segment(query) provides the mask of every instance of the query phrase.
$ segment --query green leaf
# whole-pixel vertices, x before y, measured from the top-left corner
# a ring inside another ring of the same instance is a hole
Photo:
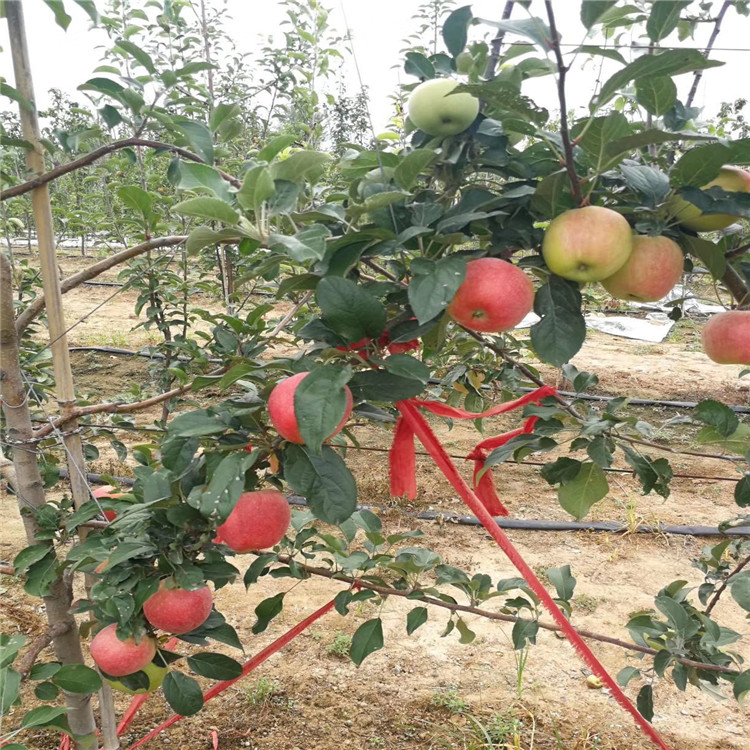
[[[183,201],[173,207],[173,211],[179,214],[204,218],[214,220],[233,225],[237,225],[239,220],[238,214],[225,202],[216,198],[204,197],[198,197]]]
[[[671,34],[677,27],[680,20],[680,14],[683,9],[690,5],[691,0],[655,0],[652,6],[646,26],[646,30],[649,38],[652,42],[658,42]]]
[[[743,508],[750,507],[750,475],[746,475],[739,480],[735,486],[734,493],[734,498],[737,505]]]
[[[45,681],[40,683],[35,687],[34,692],[35,696],[41,700],[46,701],[50,701],[55,700],[60,693],[60,688],[51,682]]]
[[[572,137],[581,137],[580,146],[585,152],[596,172],[602,172],[618,161],[618,157],[623,153],[612,153],[611,144],[626,136],[632,132],[632,127],[624,115],[618,112],[613,112],[605,116],[596,117],[592,119],[578,122],[571,130]]]
[[[720,169],[724,164],[731,162],[731,153],[728,147],[719,143],[713,143],[695,147],[686,152],[676,163],[670,171],[670,182],[675,188],[688,185],[698,187],[702,186],[717,176]]]
[[[698,49],[671,49],[652,55],[643,55],[612,76],[605,82],[596,98],[595,110],[606,103],[629,83],[647,77],[673,76],[708,68],[719,66],[725,63],[707,59]]]
[[[0,668],[8,667],[13,662],[21,648],[25,645],[26,641],[25,636],[19,634],[8,636],[3,633],[0,637]]]
[[[745,572],[734,576],[730,580],[730,589],[733,599],[745,610],[750,612],[750,573]]]
[[[356,483],[347,466],[338,454],[328,446],[323,446],[321,455],[317,456],[309,452],[302,446],[290,445],[284,453],[284,476],[293,491],[306,498],[315,517],[327,523],[338,524],[349,518],[356,509],[357,497]]]
[[[101,686],[101,679],[98,673],[94,670],[82,664],[69,664],[61,667],[52,678],[52,682],[60,688],[68,692],[84,694],[96,692]]]
[[[239,242],[242,237],[241,232],[237,229],[231,229],[227,228],[217,231],[205,226],[200,226],[191,231],[186,242],[186,250],[188,254],[194,254],[205,247],[217,244],[227,243],[232,244]]]
[[[737,414],[728,406],[718,401],[712,399],[708,399],[700,402],[696,407],[694,413],[694,418],[703,423],[714,427],[720,436],[724,437],[728,437],[734,434],[739,425],[739,420]]]
[[[129,40],[119,39],[114,47],[115,50],[123,52],[133,58],[151,74],[155,74],[156,70],[153,61],[147,52]]]
[[[327,246],[327,240],[331,235],[330,230],[322,224],[314,224],[298,231],[295,236],[271,234],[269,238],[269,244],[273,250],[282,252],[298,263],[304,263],[310,260],[322,260],[326,254]]]
[[[740,423],[735,432],[728,437],[721,436],[714,427],[708,426],[702,429],[696,437],[696,443],[700,445],[718,445],[723,451],[736,453],[742,455],[747,454],[750,441],[750,424]]]
[[[571,194],[569,174],[564,169],[545,177],[537,183],[535,193],[532,199],[532,208],[541,215],[554,217],[566,210],[577,207]]]
[[[208,165],[212,164],[214,159],[214,155],[213,134],[204,123],[180,117],[178,118],[173,118],[173,124],[185,137],[194,152]]]
[[[59,671],[62,665],[57,662],[49,662],[45,663],[38,663],[33,666],[29,674],[29,678],[32,680],[47,680]]]
[[[396,184],[404,190],[410,190],[417,180],[420,174],[429,166],[434,162],[437,156],[434,151],[427,149],[415,149],[406,155],[399,163],[394,171],[393,178]]]
[[[65,11],[63,0],[44,0],[45,4],[53,11],[56,23],[64,30],[66,31],[73,18]]]
[[[419,323],[421,324],[433,319],[447,308],[465,278],[467,261],[466,257],[454,255],[446,257],[434,263],[425,264],[420,267],[429,269],[428,273],[423,273],[414,276],[409,285],[408,292],[409,303]]]
[[[670,192],[670,186],[668,177],[657,169],[651,166],[639,165],[629,165],[621,164],[620,169],[628,186],[642,197],[644,204],[650,207],[655,207],[662,202]]]
[[[316,300],[321,309],[324,323],[348,341],[354,342],[364,338],[377,338],[384,331],[386,320],[386,310],[380,302],[354,282],[345,278],[327,277],[321,280],[316,289]]]
[[[381,370],[366,370],[355,373],[349,384],[355,399],[359,400],[391,403],[414,397],[424,391],[426,384],[420,379],[412,377],[406,377]]]
[[[691,235],[684,234],[680,236],[680,244],[692,255],[700,260],[701,262],[714,278],[719,279],[723,276],[726,270],[727,262],[723,251],[720,246],[701,237],[695,237]]]
[[[67,709],[63,707],[44,706],[32,709],[23,716],[21,723],[21,728],[27,728],[43,726],[54,724],[59,725],[59,720],[67,713]]]
[[[21,552],[17,554],[13,561],[13,567],[17,573],[23,573],[33,564],[45,558],[52,550],[50,544],[37,544],[25,548]]]
[[[274,181],[271,175],[269,168],[261,165],[250,169],[245,175],[241,189],[236,193],[237,201],[242,207],[253,211],[257,214],[260,208],[261,204],[273,195],[275,191]]]
[[[737,701],[744,704],[745,700],[750,692],[750,670],[746,670],[737,676],[733,684],[733,695]]]
[[[191,498],[191,504],[198,508],[204,516],[214,516],[223,521],[230,513],[244,488],[246,472],[250,469],[257,459],[258,453],[233,452],[223,458],[214,469],[209,482],[204,491],[200,495],[197,503]]]
[[[15,670],[5,667],[0,670],[0,711],[5,718],[13,704],[18,699],[21,680],[21,674]]]
[[[622,687],[626,687],[631,680],[641,675],[641,671],[634,667],[625,667],[619,671],[616,677],[617,683]]]
[[[458,617],[456,621],[456,627],[460,634],[459,642],[464,645],[472,643],[476,638],[476,634],[469,628],[461,617]]]
[[[583,462],[576,478],[560,486],[558,490],[558,498],[561,506],[577,520],[583,519],[594,504],[605,497],[610,489],[602,468],[597,464],[592,462]]]
[[[327,165],[331,158],[328,154],[314,151],[298,151],[283,160],[275,162],[269,167],[274,180],[284,180],[296,183],[306,181],[312,183],[317,182],[324,172]]]
[[[468,32],[468,27],[472,20],[472,15],[471,6],[464,6],[453,11],[444,22],[442,30],[442,36],[446,46],[451,56],[455,58],[462,52],[466,45]]]
[[[635,84],[637,102],[653,115],[660,116],[670,110],[677,99],[677,87],[670,77],[666,76],[639,78]]]
[[[221,130],[231,121],[242,113],[241,107],[237,104],[219,103],[211,113],[209,121],[209,126],[213,134]]]
[[[380,618],[374,618],[364,623],[353,633],[349,654],[352,661],[359,667],[366,657],[372,653],[383,648],[384,642],[382,626],[382,622]]]
[[[304,444],[315,454],[319,454],[322,443],[332,435],[344,416],[348,403],[347,393],[344,387],[351,377],[351,368],[324,367],[314,369],[300,381],[294,393],[294,411]]]
[[[58,568],[59,562],[56,557],[54,551],[50,551],[45,557],[31,565],[26,572],[26,579],[24,585],[24,590],[33,596],[44,596],[48,594],[51,586],[58,579]]]
[[[627,462],[631,466],[642,485],[642,490],[645,495],[654,490],[660,495],[666,498],[670,493],[669,482],[674,475],[668,461],[664,458],[652,459],[648,456],[641,455],[626,444],[619,445],[625,454]]]
[[[286,592],[280,592],[275,595],[265,599],[259,603],[255,609],[257,620],[252,629],[252,633],[257,634],[266,630],[272,619],[279,615],[283,608],[283,600]]]
[[[24,109],[30,112],[34,112],[35,110],[34,105],[21,96],[20,92],[15,88],[0,80],[0,94],[9,98],[15,101]]]
[[[118,198],[129,207],[140,212],[147,222],[152,215],[153,195],[140,187],[135,185],[120,186],[116,191]]]
[[[85,91],[93,91],[107,95],[119,101],[121,93],[125,90],[123,86],[117,82],[110,79],[99,77],[95,77],[78,86],[78,90]]]
[[[607,145],[606,150],[608,154],[618,154],[635,150],[648,145],[679,141],[708,141],[715,140],[715,137],[703,135],[696,133],[680,133],[655,129],[643,130],[616,140]]]
[[[559,599],[566,601],[570,601],[573,596],[576,583],[576,578],[572,575],[570,565],[565,565],[557,568],[551,568],[546,571],[547,578],[555,587]]]
[[[408,635],[410,635],[418,628],[427,622],[428,618],[428,611],[426,607],[419,606],[414,608],[408,613],[406,623],[406,630]]]
[[[580,17],[582,23],[588,31],[597,23],[604,13],[617,3],[617,0],[588,0],[581,3]]]
[[[594,45],[582,45],[571,52],[574,54],[581,53],[586,54],[600,56],[615,60],[623,65],[627,64],[626,59],[614,48],[601,47]],[[592,4],[589,2],[583,4],[586,5]]]
[[[292,134],[280,135],[272,139],[259,153],[257,159],[261,161],[269,162],[282,151],[291,145],[297,140],[297,136]]]
[[[436,73],[433,65],[424,55],[418,52],[411,51],[406,53],[405,60],[404,69],[407,74],[415,76],[419,78],[428,79],[432,79],[436,77]]]
[[[535,351],[542,361],[558,366],[562,365],[571,359],[580,349],[586,337],[586,326],[581,310],[581,293],[576,283],[551,275],[547,283],[537,291],[534,304],[534,311],[543,318],[531,327],[531,341]]]
[[[176,159],[171,162],[167,176],[171,183],[181,190],[205,190],[209,191],[218,198],[226,202],[230,202],[231,196],[229,189],[229,184],[214,168],[204,164],[189,162]]]
[[[512,631],[512,641],[515,650],[523,650],[528,644],[535,644],[539,626],[537,620],[528,620],[520,618],[515,621]]]
[[[166,676],[162,685],[165,699],[176,713],[183,716],[189,716],[198,713],[203,706],[204,701],[201,688],[197,681],[178,671],[170,671]]]
[[[206,410],[194,410],[176,416],[169,424],[168,430],[170,434],[183,437],[204,436],[220,433],[226,431],[227,425],[217,417],[209,414]]]
[[[542,477],[551,485],[568,482],[576,478],[579,474],[582,462],[568,457],[561,457],[553,462],[545,464],[541,471]]]
[[[647,721],[651,722],[653,718],[653,691],[651,685],[644,685],[639,692],[636,701],[636,705],[639,712]]]
[[[201,676],[215,680],[230,680],[238,677],[242,674],[243,668],[241,664],[235,660],[223,654],[203,652],[191,655],[187,659],[187,664],[191,670]]]
[[[519,20],[510,20],[498,21],[481,19],[482,23],[492,26],[506,33],[521,36],[530,39],[541,48],[546,51],[550,50],[552,46],[551,42],[552,38],[550,27],[539,18],[534,17]]]

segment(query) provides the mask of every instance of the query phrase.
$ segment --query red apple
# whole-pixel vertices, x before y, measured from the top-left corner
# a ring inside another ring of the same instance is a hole
[[[666,236],[650,237],[646,235],[633,237],[633,247],[632,252],[625,264],[611,276],[601,280],[602,285],[614,298],[644,302],[653,302],[661,299],[678,283],[683,271],[683,254],[679,246]]]
[[[149,637],[143,637],[137,643],[132,637],[121,641],[116,634],[117,625],[111,624],[100,630],[93,639],[90,646],[90,652],[93,660],[100,669],[107,674],[114,677],[120,677],[132,674],[145,668],[153,659],[156,653],[156,641]]]
[[[298,385],[309,373],[303,372],[284,379],[277,384],[271,393],[268,402],[268,408],[270,420],[281,436],[290,442],[298,444],[305,444],[300,432],[294,407],[294,394]],[[349,388],[344,386],[347,401],[346,412],[335,429],[326,439],[333,437],[340,432],[343,428],[351,413],[353,404],[353,398]]]
[[[107,498],[111,498],[115,499],[123,496],[126,493],[118,492],[113,492],[116,488],[110,485],[105,485],[92,491],[92,496],[97,499]],[[104,510],[103,514],[107,520],[111,522],[117,517],[117,513],[113,510]]]
[[[169,633],[177,635],[189,632],[203,624],[211,613],[213,601],[212,591],[206,586],[193,590],[188,590],[181,588],[175,584],[168,585],[166,581],[162,581],[157,592],[147,599],[143,606],[144,615],[149,623],[154,627]]]
[[[711,317],[702,330],[702,341],[704,350],[708,357],[719,364],[733,364],[750,365],[750,311],[738,310],[733,310],[717,314]]]
[[[510,330],[521,321],[532,309],[534,300],[534,289],[531,281],[521,269],[501,259],[488,257],[470,261],[467,265],[465,278],[448,307],[448,312],[456,322],[472,330],[484,332],[496,332]]]
[[[552,272],[564,278],[580,282],[588,282],[601,280],[612,275],[625,264],[632,251],[632,233],[627,220],[614,210],[599,206],[588,206],[566,211],[552,220],[545,233],[542,250],[545,261]]]
[[[225,544],[235,551],[242,553],[257,549],[272,547],[281,541],[289,527],[291,516],[289,505],[285,496],[277,490],[261,490],[242,494],[227,519],[217,530]]]

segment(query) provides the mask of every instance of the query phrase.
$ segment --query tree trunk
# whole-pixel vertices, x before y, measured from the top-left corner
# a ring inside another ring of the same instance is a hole
[[[33,433],[28,401],[20,367],[17,338],[14,325],[11,266],[5,255],[0,254],[0,381],[8,442],[19,447],[13,450],[13,473],[5,473],[16,494],[20,511],[39,507],[45,504],[44,486],[37,462],[37,445],[29,442]],[[72,593],[70,585],[60,576],[53,584],[49,593],[44,599],[46,617],[51,627],[67,625],[66,631],[55,636],[52,642],[57,659],[64,664],[84,663],[77,624],[70,612]],[[68,717],[70,726],[77,739],[76,747],[86,750],[98,747],[95,722],[89,696],[65,692],[65,698],[69,710]],[[29,545],[38,544],[36,537],[38,528],[34,518],[27,512],[21,512]]]

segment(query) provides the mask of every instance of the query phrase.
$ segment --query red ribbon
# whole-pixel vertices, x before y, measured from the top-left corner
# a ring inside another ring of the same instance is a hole
[[[500,500],[490,470],[484,470],[484,463],[489,452],[521,434],[531,433],[538,417],[530,417],[522,427],[496,436],[480,442],[466,458],[474,461],[473,488],[486,509],[494,516],[508,516],[509,512]],[[413,501],[417,496],[416,476],[416,459],[414,445],[414,431],[407,421],[401,416],[397,422],[392,445],[389,454],[391,496],[406,497]],[[432,400],[410,399],[404,402],[424,409],[439,416],[455,419],[478,419],[495,416],[520,408],[530,403],[539,403],[543,398],[556,394],[556,389],[551,386],[543,386],[517,399],[493,407],[483,412],[475,413]]]

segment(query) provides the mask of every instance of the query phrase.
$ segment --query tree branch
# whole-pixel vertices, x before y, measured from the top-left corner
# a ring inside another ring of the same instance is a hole
[[[109,269],[125,261],[149,251],[158,248],[178,245],[187,239],[186,234],[153,239],[133,247],[121,251],[88,267],[80,272],[61,281],[61,292],[64,294]],[[20,337],[26,328],[45,306],[46,301],[44,295],[40,295],[32,301],[16,320],[16,333]]]
[[[734,267],[727,265],[726,269],[721,278],[722,283],[726,286],[738,304],[738,309],[750,309],[750,290],[743,279]]]
[[[485,69],[484,76],[485,80],[492,80],[495,76],[495,71],[500,54],[505,35],[505,32],[500,32],[496,38],[492,40],[491,53]],[[507,0],[500,20],[507,20],[511,17],[514,4],[514,0]]]
[[[64,175],[82,168],[105,156],[118,150],[135,146],[139,146],[170,151],[189,160],[200,163],[205,163],[201,157],[185,149],[167,143],[139,138],[129,138],[105,145],[71,162],[59,166],[30,180],[0,191],[0,202],[29,192]],[[235,187],[241,187],[241,181],[221,170],[217,170],[220,176]]]
[[[48,631],[40,635],[32,642],[27,650],[16,664],[15,668],[21,675],[22,679],[26,679],[28,675],[35,663],[40,653],[52,643],[53,639],[69,631],[71,625],[63,622],[50,627]]]
[[[706,58],[709,56],[720,30],[723,19],[727,11],[733,4],[735,0],[725,0],[717,16],[712,33],[708,41],[707,46],[703,53]],[[697,70],[694,74],[693,82],[687,98],[685,106],[690,107],[697,93],[697,89],[703,74],[703,70]]]
[[[571,185],[571,192],[576,204],[580,206],[583,202],[583,198],[580,181],[575,168],[572,145],[568,126],[565,87],[566,74],[568,70],[563,61],[560,45],[560,37],[556,27],[555,18],[551,0],[545,0],[545,4],[550,28],[551,36],[550,44],[555,56],[558,72],[557,88],[560,107],[560,132],[565,158],[565,165]]]
[[[720,587],[715,593],[709,602],[705,610],[705,614],[709,615],[716,605],[724,592],[727,588],[731,578],[742,571],[750,562],[750,555],[749,555],[737,565],[735,569],[729,574]]]

